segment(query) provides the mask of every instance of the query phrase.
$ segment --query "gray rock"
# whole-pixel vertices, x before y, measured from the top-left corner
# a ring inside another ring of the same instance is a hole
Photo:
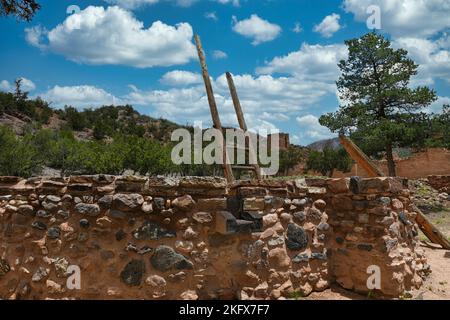
[[[49,273],[50,270],[42,267],[39,267],[37,271],[33,274],[32,279],[33,282],[38,282],[47,277]]]
[[[115,194],[113,197],[113,207],[119,210],[123,211],[127,211],[140,210],[141,207],[144,202],[144,199],[142,195],[138,194]]]
[[[48,218],[51,217],[51,214],[44,210],[38,210],[36,213],[36,217],[44,218]]]
[[[305,206],[306,206],[307,202],[308,203],[307,199],[303,198],[304,199],[296,199],[292,200],[292,205],[296,206],[297,207],[301,207],[301,208]]]
[[[45,230],[47,229],[47,225],[41,221],[33,221],[31,225],[34,228],[40,230]]]
[[[150,260],[153,267],[157,270],[163,272],[174,269],[182,270],[183,269],[193,269],[193,263],[187,259],[187,258],[180,254],[175,252],[173,248],[166,246],[160,246],[156,248],[156,249]]]
[[[70,212],[67,210],[58,210],[57,215],[63,218],[63,219],[67,219],[70,218]]]
[[[49,228],[47,232],[47,236],[52,239],[56,239],[60,237],[60,235],[61,231],[60,231],[59,227],[52,227],[50,228]]]
[[[325,253],[311,253],[311,259],[322,260],[324,261],[327,260],[327,257]]]
[[[58,209],[58,205],[52,202],[47,201],[43,201],[41,205],[42,205],[43,208],[47,211],[56,211]]]
[[[306,220],[306,215],[304,211],[298,211],[300,212],[295,212],[293,215],[294,219],[299,220],[297,221],[302,222]]]
[[[86,219],[81,219],[79,222],[80,227],[84,228],[86,229],[90,227],[90,222]]]
[[[57,196],[53,195],[48,195],[46,198],[46,200],[54,203],[57,203],[61,201],[61,198]]]
[[[138,240],[158,240],[162,238],[171,238],[176,237],[176,232],[174,231],[169,231],[162,227],[158,224],[152,221],[145,221],[141,227],[133,231],[133,237]]]
[[[321,222],[317,227],[317,229],[321,231],[325,231],[329,230],[330,227],[328,223],[324,222]]]
[[[96,204],[90,204],[82,203],[78,203],[75,207],[75,209],[78,213],[90,216],[98,216],[100,213],[100,209],[98,205]]]
[[[308,244],[308,236],[305,230],[297,225],[293,223],[292,223],[288,225],[286,235],[286,245],[289,249],[294,250],[301,250],[306,248]]]
[[[102,197],[97,201],[97,202],[99,206],[103,209],[109,209],[111,206],[113,200],[113,196],[111,195],[106,195]]]
[[[145,272],[145,262],[142,260],[131,260],[125,267],[122,271],[120,275],[122,281],[127,284],[131,286],[139,286],[141,283],[143,275]]]
[[[153,200],[153,201],[156,210],[160,211],[164,209],[165,209],[165,199],[163,198],[158,197]]]
[[[18,212],[25,215],[29,215],[33,213],[34,212],[34,208],[30,205],[22,205],[18,207]]]
[[[308,254],[304,253],[301,253],[297,255],[291,260],[295,263],[297,263],[308,262],[310,258],[309,258]]]

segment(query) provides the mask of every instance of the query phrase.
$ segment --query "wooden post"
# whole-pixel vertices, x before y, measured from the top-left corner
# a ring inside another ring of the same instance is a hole
[[[348,138],[341,134],[339,137],[340,142],[352,159],[356,161],[356,163],[362,167],[371,177],[383,177],[384,175],[382,171],[378,169],[374,163],[367,157],[361,149]]]
[[[230,92],[235,110],[240,127],[243,131],[247,131],[248,130],[244,117],[241,106],[240,101],[238,97],[237,92],[231,73],[227,72],[226,71],[226,75]]]
[[[240,102],[234,82],[232,76],[230,72],[226,72],[227,81],[235,110],[240,127],[245,134],[248,130],[247,125],[244,116]],[[261,173],[261,169],[257,163],[252,165],[255,170],[256,177],[259,181],[262,178]],[[255,156],[255,152],[252,145],[250,141],[248,141],[249,148],[249,152]],[[247,144],[247,138],[246,141]]]
[[[213,90],[208,71],[205,57],[204,53],[199,36],[195,35],[195,40],[198,54],[202,71],[202,74],[205,85],[208,101],[213,122],[214,128],[220,131],[222,135],[223,143],[223,147],[222,151],[223,157],[223,163],[222,165],[224,172],[225,177],[229,183],[235,181],[232,170],[231,166],[228,161],[227,152],[223,135],[222,127],[216,103],[214,96]]]

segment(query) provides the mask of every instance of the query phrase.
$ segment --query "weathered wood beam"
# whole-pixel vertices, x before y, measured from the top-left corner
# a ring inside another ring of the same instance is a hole
[[[248,131],[247,125],[244,116],[240,102],[234,82],[233,78],[230,72],[226,72],[226,76],[229,88],[233,103],[236,114],[240,128],[244,133]],[[258,180],[262,179],[261,169],[257,163],[256,164],[252,164],[256,177]],[[248,143],[249,152],[251,157],[256,155],[255,150],[253,150],[253,146],[251,142],[246,139],[246,143]]]
[[[223,155],[223,163],[222,165],[224,172],[225,177],[228,182],[232,182],[235,181],[232,170],[231,165],[229,164],[225,142],[223,135],[222,127],[219,115],[209,74],[204,53],[199,35],[195,35],[195,40],[198,54],[202,71],[202,74],[205,85],[208,101],[213,122],[214,128],[220,131],[222,135],[223,143],[222,153]]]

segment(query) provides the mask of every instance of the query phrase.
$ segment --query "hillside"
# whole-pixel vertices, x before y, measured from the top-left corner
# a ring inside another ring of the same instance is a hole
[[[141,137],[152,138],[161,142],[165,143],[170,141],[170,132],[182,126],[164,119],[156,119],[146,115],[142,115],[138,112],[128,105],[122,106],[104,106],[100,108],[92,109],[85,109],[80,111],[73,107],[66,107],[63,109],[54,109],[49,107],[48,103],[40,99],[28,99],[26,95],[20,96],[16,94],[0,92],[0,125],[4,125],[10,127],[17,135],[23,136],[27,133],[33,133],[40,129],[44,129],[72,131],[75,137],[78,139],[90,140],[95,139],[107,139],[112,137],[116,134],[135,135]]]

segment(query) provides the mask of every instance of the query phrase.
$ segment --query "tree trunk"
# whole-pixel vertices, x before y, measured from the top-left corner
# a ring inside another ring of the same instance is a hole
[[[389,176],[394,177],[396,176],[396,168],[395,163],[393,157],[392,143],[388,143],[386,146],[386,152],[388,168]]]

